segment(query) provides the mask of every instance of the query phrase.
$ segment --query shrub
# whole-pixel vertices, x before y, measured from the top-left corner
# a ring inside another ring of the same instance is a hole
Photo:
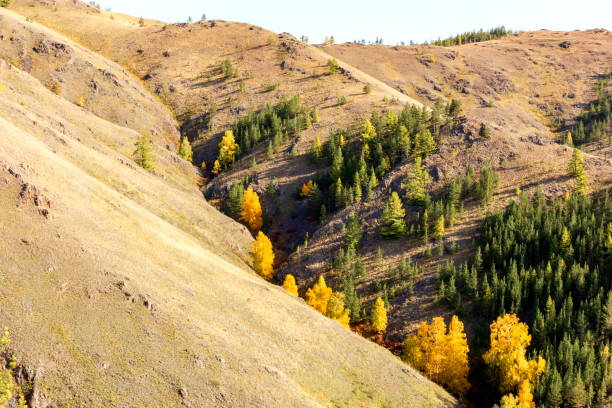
[[[336,59],[333,58],[328,60],[327,64],[329,71],[330,74],[335,74],[339,72],[339,65]]]

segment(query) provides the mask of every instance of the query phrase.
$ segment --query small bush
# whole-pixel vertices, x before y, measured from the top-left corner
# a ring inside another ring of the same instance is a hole
[[[11,3],[12,0],[0,0],[0,7],[8,7]]]
[[[61,86],[58,82],[54,81],[50,81],[47,85],[48,89],[50,90],[57,95],[60,95],[62,90]]]
[[[230,59],[225,59],[219,63],[219,68],[225,79],[229,79],[234,78],[238,76],[238,70],[234,66]]]
[[[76,105],[80,107],[84,107],[85,103],[85,98],[84,96],[80,96],[75,102]]]
[[[333,58],[328,60],[327,64],[329,71],[330,74],[334,74],[338,73],[340,68],[338,63],[336,59]]]
[[[275,82],[273,83],[272,83],[264,85],[264,89],[266,92],[270,92],[275,90],[279,88],[280,87],[280,83],[279,82]]]
[[[347,100],[345,96],[342,96],[338,98],[337,103],[337,104],[341,106],[346,104],[347,102]]]
[[[365,85],[363,88],[363,93],[365,94],[369,94],[371,93],[371,89],[370,85]]]

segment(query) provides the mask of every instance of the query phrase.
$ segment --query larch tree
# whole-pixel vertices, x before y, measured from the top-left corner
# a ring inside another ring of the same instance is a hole
[[[497,318],[490,326],[490,348],[483,356],[484,361],[490,369],[491,374],[499,385],[499,389],[503,393],[516,391],[523,382],[533,384],[545,370],[546,364],[545,360],[540,356],[535,360],[526,360],[527,348],[531,342],[531,337],[528,332],[528,326],[524,323],[520,322],[517,316],[513,314],[506,314]]]
[[[191,163],[193,160],[193,153],[191,145],[187,137],[183,137],[180,144],[179,149],[179,156],[185,160]]]
[[[453,316],[447,330],[446,325],[442,317],[434,317],[429,325],[423,321],[416,334],[409,335],[406,339],[404,346],[404,359],[434,381],[445,386],[452,392],[459,395],[464,394],[470,387],[467,377],[469,371],[468,360],[469,348],[464,330],[464,326],[457,316]]]
[[[363,141],[366,142],[375,138],[376,136],[376,130],[373,125],[371,121],[367,118],[362,124],[361,134],[362,138]]]
[[[314,186],[314,182],[311,180],[307,181],[309,182],[303,184],[300,190],[300,196],[304,198],[309,196],[310,193]]]
[[[406,191],[405,197],[409,204],[422,205],[428,200],[428,195],[426,186],[430,181],[430,177],[422,162],[421,157],[416,156],[412,172],[407,175],[405,182],[402,186]]]
[[[221,168],[224,169],[228,167],[232,163],[233,163],[239,147],[235,140],[232,130],[226,130],[224,135],[219,145],[219,149],[218,160]]]
[[[451,392],[458,394],[463,394],[469,389],[470,385],[467,379],[469,370],[468,363],[468,356],[469,348],[466,335],[464,331],[464,326],[457,316],[453,316],[449,325],[445,341],[444,352],[445,356],[443,368],[440,378],[441,383],[445,385]]]
[[[333,292],[328,302],[326,316],[337,321],[347,328],[349,328],[350,316],[350,310],[345,308],[345,297],[344,293],[340,292]]]
[[[213,169],[211,170],[212,174],[216,175],[220,173],[222,170],[219,160],[215,160],[213,165]]]
[[[327,286],[325,281],[323,275],[320,275],[318,280],[313,287],[308,289],[305,295],[306,299],[306,303],[323,315],[327,315],[327,310],[329,301],[333,293],[332,289]]]
[[[394,190],[385,204],[382,214],[382,224],[380,230],[381,235],[388,238],[398,238],[404,235],[406,231],[406,226],[404,218],[405,216],[405,211],[399,196]]]
[[[387,327],[387,311],[383,300],[379,296],[374,303],[371,312],[371,320],[373,329],[377,332],[384,332]]]
[[[315,160],[321,160],[323,157],[323,150],[321,141],[318,135],[317,137],[316,135],[315,140],[312,149],[312,155]]]
[[[282,286],[286,291],[295,296],[298,296],[298,287],[296,283],[296,281],[293,275],[289,274],[287,274],[283,282]]]
[[[442,372],[445,355],[444,350],[444,345],[446,337],[446,326],[442,317],[433,317],[431,324],[422,322],[416,334],[409,335],[406,339],[404,347],[404,355],[406,360],[416,368],[422,372],[429,378],[436,382],[440,382],[440,377]]]
[[[137,141],[135,145],[136,148],[134,152],[133,151],[134,160],[139,166],[146,170],[150,171],[154,169],[154,161],[152,153],[153,149],[152,150],[151,138],[149,134],[143,134]]]
[[[255,241],[253,244],[253,265],[256,272],[266,279],[271,279],[273,275],[274,254],[271,241],[263,232],[259,231]]]
[[[262,218],[262,209],[259,198],[258,194],[249,187],[244,193],[243,197],[242,210],[240,215],[242,220],[244,221],[251,231],[255,232],[261,229],[263,221]]]

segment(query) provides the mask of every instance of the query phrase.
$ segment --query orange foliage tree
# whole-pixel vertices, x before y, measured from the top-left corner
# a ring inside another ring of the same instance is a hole
[[[265,278],[268,279],[272,278],[273,273],[274,255],[272,244],[268,237],[262,232],[260,230],[253,245],[253,263],[255,271]]]
[[[241,218],[253,232],[258,231],[261,227],[263,222],[262,219],[262,208],[257,193],[252,190],[252,188],[248,188],[244,193],[243,198],[243,202],[241,208]]]
[[[314,186],[314,184],[312,180],[309,180],[308,182],[302,185],[300,192],[300,196],[303,197],[307,197],[313,188]]]
[[[433,318],[431,324],[423,322],[416,334],[409,335],[406,339],[404,347],[404,358],[412,365],[434,381],[445,386],[452,392],[458,394],[463,394],[469,389],[470,385],[467,379],[469,369],[467,355],[469,350],[463,324],[457,316],[453,316],[447,330],[446,324],[441,316]]]

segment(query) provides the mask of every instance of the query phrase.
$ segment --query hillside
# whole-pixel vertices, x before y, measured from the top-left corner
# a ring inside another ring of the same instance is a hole
[[[0,191],[0,281],[0,320],[11,332],[10,353],[17,357],[17,381],[27,389],[30,407],[64,406],[103,407],[174,406],[305,406],[454,406],[454,399],[386,351],[320,315],[283,290],[263,281],[245,264],[252,241],[246,229],[207,205],[198,188],[196,170],[174,154],[178,136],[172,115],[131,76],[119,66],[9,10],[0,8],[0,181],[4,187]],[[135,165],[131,157],[135,141],[144,131],[153,133],[156,170],[149,173]],[[61,84],[59,93],[49,81]],[[83,107],[75,104],[84,95]]]
[[[109,211],[117,217],[98,228],[122,228],[126,219],[154,216],[153,230],[163,237],[152,239],[137,227],[114,239],[110,251],[130,264],[128,277],[145,288],[139,292],[165,302],[169,322],[187,316],[201,337],[185,339],[189,351],[211,338],[222,357],[244,374],[244,384],[251,385],[255,365],[267,367],[261,390],[281,377],[285,401],[253,400],[252,404],[287,404],[303,400],[324,405],[330,401],[352,407],[359,399],[373,406],[421,404],[431,385],[416,386],[415,401],[401,400],[405,387],[415,387],[391,355],[320,319],[303,305],[246,271],[251,241],[248,231],[216,210],[225,211],[233,187],[251,187],[262,197],[264,232],[272,239],[277,256],[275,284],[289,274],[296,276],[301,295],[322,275],[335,291],[344,291],[351,309],[353,330],[367,328],[372,301],[383,297],[389,312],[389,327],[379,341],[394,349],[424,321],[461,311],[462,302],[452,305],[439,298],[440,268],[452,260],[457,266],[473,258],[481,237],[483,221],[520,197],[536,196],[551,199],[570,196],[577,181],[567,173],[573,149],[563,143],[598,95],[598,87],[610,93],[612,33],[601,29],[568,32],[538,31],[509,35],[495,40],[450,47],[428,45],[398,46],[347,44],[315,46],[249,24],[217,20],[188,24],[171,24],[108,12],[75,0],[14,0],[9,11],[1,10],[0,57],[18,69],[6,71],[29,79],[23,83],[7,79],[14,101],[4,101],[15,122],[87,174],[138,207],[131,212],[104,196],[98,214]],[[580,145],[590,192],[612,187],[611,129],[609,120],[600,140]],[[393,192],[398,192],[407,232],[394,240],[380,236],[384,207]],[[130,158],[138,133],[152,133],[158,166],[151,176],[134,166]],[[240,147],[235,160],[224,164],[219,174],[213,171],[222,135],[232,128]],[[421,157],[429,182],[425,183],[426,200],[412,203],[406,181]],[[194,149],[194,168],[176,156],[180,136],[188,138]],[[50,142],[43,136],[54,129],[69,135],[86,149],[64,147],[64,141]],[[477,188],[488,173],[499,177],[486,202]],[[258,355],[257,338],[284,345],[267,356]],[[469,340],[487,328],[465,313]],[[158,266],[149,274],[139,262],[150,253],[159,253]],[[379,377],[367,365],[385,363],[398,375]],[[38,129],[48,114],[61,118],[74,114],[48,130]],[[58,172],[42,171],[41,185],[56,185]],[[345,375],[337,377],[330,373],[342,359],[349,359]],[[220,312],[226,299],[237,302],[230,319]],[[288,354],[296,356],[295,365],[283,371],[278,362]],[[109,244],[96,234],[75,238],[96,245]],[[309,181],[317,182],[317,194],[302,196],[301,189]],[[221,278],[216,257],[232,273],[232,283]],[[348,341],[371,357],[367,362],[341,343]],[[237,401],[249,401],[238,385],[228,392]],[[53,109],[29,107],[48,97]],[[166,269],[180,271],[182,278],[168,281]],[[444,230],[440,238],[430,239],[440,219]],[[450,205],[450,190],[459,183],[460,194]],[[252,351],[253,359],[233,355],[238,349]],[[250,296],[249,284],[270,295]],[[422,151],[425,134],[430,133],[432,146]],[[159,247],[171,235],[176,248]],[[74,209],[88,202],[72,196]],[[287,328],[296,333],[293,342],[282,333]],[[313,343],[329,344],[329,350],[317,351]],[[218,326],[208,327],[206,319],[214,316]],[[108,163],[99,157],[112,157],[122,165]],[[333,355],[333,347],[341,347],[347,354]],[[239,310],[262,314],[255,320]],[[215,294],[212,299],[198,297],[199,292]],[[93,224],[74,234],[95,231]],[[351,234],[359,236],[352,246],[348,244]],[[108,128],[101,136],[91,129]],[[33,93],[47,96],[25,100]],[[42,118],[28,123],[29,114]],[[186,337],[192,329],[180,329]]]
[[[417,241],[382,241],[377,233],[383,202],[392,189],[398,190],[412,163],[411,156],[397,165],[380,184],[371,202],[352,206],[331,216],[322,227],[312,220],[302,201],[296,199],[294,191],[327,170],[311,161],[309,153],[317,136],[325,143],[331,131],[354,126],[373,112],[398,111],[406,104],[432,107],[436,99],[462,101],[461,125],[445,137],[436,154],[425,161],[434,181],[429,188],[437,196],[455,176],[462,175],[469,164],[477,170],[488,162],[500,175],[501,182],[492,208],[500,208],[518,187],[531,194],[540,187],[548,196],[563,194],[571,188],[571,180],[564,175],[572,150],[556,142],[594,95],[596,81],[609,69],[612,35],[604,30],[564,32],[538,31],[508,36],[501,39],[455,47],[423,46],[370,46],[351,44],[312,47],[284,34],[276,34],[249,24],[218,21],[171,25],[147,19],[141,27],[137,18],[103,11],[68,1],[44,2],[16,0],[11,7],[121,64],[141,79],[146,87],[170,106],[194,147],[196,164],[205,163],[205,195],[217,204],[227,196],[232,181],[247,180],[260,195],[271,185],[277,194],[263,201],[270,214],[266,231],[273,236],[281,257],[291,256],[278,274],[281,279],[288,271],[299,277],[302,288],[310,285],[322,271],[327,273],[342,239],[339,226],[356,210],[367,223],[361,256],[371,272],[358,284],[366,302],[381,291],[373,285],[388,275],[388,267],[397,267],[402,257],[415,256],[427,249]],[[286,142],[271,156],[266,153],[266,143],[261,143],[234,163],[230,169],[211,179],[210,173],[221,135],[234,121],[252,111],[298,93],[304,106],[318,109],[320,121]],[[416,282],[420,297],[400,296],[392,309],[392,327],[398,338],[425,318],[445,312],[433,303],[433,273],[443,258],[433,262],[422,259],[425,272]],[[474,233],[484,214],[473,201],[445,237],[449,245],[454,242],[464,249],[451,257],[468,257]],[[608,146],[588,146],[587,168],[593,187],[610,185],[612,173]],[[227,58],[237,70],[237,77],[225,79],[218,67]],[[479,124],[485,123],[493,134],[488,141],[477,137]],[[327,61],[335,57],[342,70],[330,76]],[[381,267],[373,266],[374,254],[380,246],[385,257]],[[308,248],[293,254],[308,233],[310,237]],[[347,104],[338,104],[341,95],[346,97]],[[371,93],[362,92],[365,85],[371,86]],[[569,48],[560,47],[563,42],[569,42]]]

